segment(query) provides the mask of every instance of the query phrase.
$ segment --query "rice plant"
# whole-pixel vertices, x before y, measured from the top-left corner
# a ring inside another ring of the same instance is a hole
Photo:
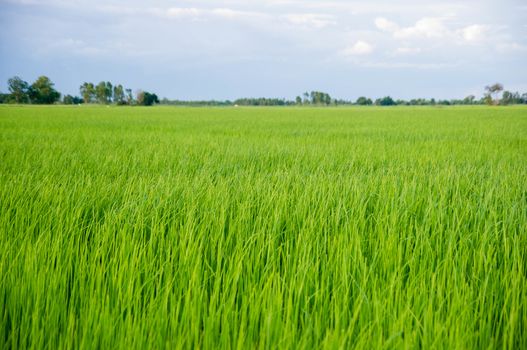
[[[0,114],[0,349],[122,348],[255,348],[264,349],[333,348],[350,349],[432,348],[447,349],[527,349],[527,109],[523,107],[391,108],[176,108],[18,107],[2,106]]]

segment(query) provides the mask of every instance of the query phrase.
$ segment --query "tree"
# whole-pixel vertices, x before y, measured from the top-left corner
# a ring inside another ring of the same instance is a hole
[[[44,76],[40,76],[29,88],[28,92],[30,99],[32,103],[41,104],[52,104],[59,101],[61,95],[58,91],[54,89],[54,84],[48,77]]]
[[[310,103],[309,98],[309,94],[308,92],[304,92],[303,97],[304,97],[303,104],[308,104]]]
[[[146,106],[150,106],[156,103],[160,103],[157,95],[153,93],[146,92],[141,90],[140,89],[137,93],[137,104],[140,105]]]
[[[91,103],[94,101],[95,95],[95,88],[93,83],[84,82],[80,87],[80,93],[84,101],[84,103]]]
[[[502,97],[500,104],[503,105],[520,104],[524,103],[523,99],[519,92],[516,92],[504,91]]]
[[[504,90],[503,89],[503,85],[499,83],[495,83],[495,84],[488,86],[485,87],[485,92],[486,90],[485,96],[491,97],[488,99],[486,99],[486,101],[489,105],[489,102],[495,104],[495,105],[499,104],[499,93]]]
[[[302,98],[299,96],[297,96],[295,100],[295,102],[297,105],[301,105],[302,103]]]
[[[145,93],[145,92],[141,90],[137,90],[139,91],[136,91],[136,101],[138,105],[144,105]]]
[[[465,97],[463,101],[463,104],[470,105],[474,104],[475,98],[475,96],[474,95],[470,95],[466,97]]]
[[[126,104],[125,95],[123,86],[119,84],[120,85],[115,85],[113,88],[113,99],[114,103],[119,104],[117,105],[122,105]]]
[[[70,105],[77,104],[81,104],[83,101],[83,99],[79,97],[70,95],[68,94],[63,97],[63,104]]]
[[[502,96],[501,103],[502,105],[506,105],[513,104],[514,102],[514,96],[511,92],[507,91],[504,91]]]
[[[261,97],[259,98],[241,98],[234,101],[234,104],[240,106],[277,106],[294,105],[296,102],[286,100],[282,98],[267,98]]]
[[[112,99],[112,83],[108,82],[101,81],[95,88],[95,95],[97,99],[98,102],[102,104],[107,104],[111,103]]]
[[[385,106],[391,106],[396,104],[394,100],[389,96],[385,96],[385,97],[377,99],[375,102],[376,105]]]
[[[126,89],[126,101],[128,105],[132,105],[134,101],[132,91],[131,89]]]
[[[106,84],[106,88],[105,93],[106,91],[106,103],[110,103],[112,102],[113,92],[113,88],[112,84],[108,81],[104,84]]]
[[[329,94],[323,92],[317,91],[312,91],[309,95],[311,99],[311,103],[314,104],[321,104],[330,105],[332,100]]]
[[[370,98],[362,97],[364,96],[360,97],[359,97],[356,102],[357,105],[372,105],[373,103],[373,102]]]
[[[10,100],[16,103],[25,103],[29,102],[29,96],[28,92],[29,88],[28,82],[23,81],[20,77],[16,76],[8,79],[8,87],[10,94]]]

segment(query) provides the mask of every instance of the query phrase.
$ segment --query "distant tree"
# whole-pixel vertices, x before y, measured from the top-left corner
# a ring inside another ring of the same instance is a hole
[[[521,98],[521,103],[523,104],[527,104],[527,93],[525,93],[521,95],[520,100]]]
[[[102,104],[107,104],[111,103],[112,99],[113,88],[111,83],[102,81],[95,87],[95,95],[97,99],[98,102]]]
[[[330,95],[328,93],[317,91],[312,91],[309,95],[311,99],[311,104],[322,105],[320,104],[330,105],[332,100]]]
[[[74,104],[73,101],[73,96],[72,96],[68,94],[63,96],[63,104],[68,105]]]
[[[513,95],[513,103],[516,104],[522,104],[523,102],[522,96],[521,96],[519,92],[515,92]]]
[[[463,100],[463,104],[470,105],[474,104],[475,98],[475,96],[474,95],[470,95],[466,97]]]
[[[295,100],[295,102],[297,105],[301,105],[302,103],[302,98],[299,96],[297,96]]]
[[[84,82],[80,87],[80,93],[83,99],[84,103],[91,103],[94,101],[95,97],[95,87],[93,83]]]
[[[129,89],[124,90],[126,91],[126,101],[128,105],[132,105],[134,102],[133,93],[132,95],[132,91],[133,90]]]
[[[394,100],[389,96],[385,96],[385,97],[377,99],[375,102],[376,105],[383,106],[391,106],[396,104]]]
[[[29,84],[17,76],[8,79],[8,88],[10,93],[9,100],[15,103],[29,103]]]
[[[122,105],[126,104],[126,99],[123,86],[119,84],[120,85],[115,85],[113,88],[113,99],[114,103],[119,104],[117,105]]]
[[[485,96],[489,96],[491,98],[486,100],[487,103],[491,102],[491,104],[499,104],[499,93],[504,90],[503,89],[503,85],[499,83],[494,83],[496,84],[490,85],[485,87],[485,92],[486,90]]]
[[[148,106],[149,106],[160,103],[159,102],[159,100],[158,96],[154,93],[150,93],[146,92],[145,95],[145,105]]]
[[[104,104],[107,102],[106,97],[106,83],[102,81],[100,83],[95,86],[95,94],[96,98],[99,103]]]
[[[0,94],[0,104],[2,104],[7,103],[10,95],[9,94],[1,93]]]
[[[367,98],[363,96],[361,96],[356,100],[356,104],[359,105],[372,105],[373,103],[373,101],[369,98]]]
[[[113,94],[113,88],[112,84],[108,81],[104,84],[106,84],[106,91],[105,89],[106,95],[106,103],[110,103],[112,102]]]
[[[240,106],[277,106],[294,105],[296,102],[286,100],[282,98],[266,98],[262,97],[260,98],[241,98],[234,101],[234,104]]]
[[[516,92],[504,91],[502,97],[500,104],[503,105],[521,104],[525,102],[519,92]]]
[[[166,98],[163,98],[160,102],[160,104],[168,105],[183,106],[197,106],[195,107],[202,106],[232,106],[234,103],[228,100],[221,101],[213,100],[195,100],[191,101],[177,100],[170,100]]]
[[[60,100],[61,95],[58,91],[54,89],[54,84],[47,76],[41,76],[29,87],[28,92],[29,96],[32,103],[41,104],[52,104]]]
[[[504,91],[500,102],[501,105],[509,105],[514,103],[514,94],[508,91]]]
[[[79,97],[70,95],[68,94],[69,95],[64,95],[62,102],[67,105],[79,104],[83,103],[83,99]]]
[[[136,101],[138,105],[144,105],[145,96],[145,92],[141,90],[137,90],[139,91],[136,91]]]
[[[304,92],[303,97],[304,97],[303,104],[309,104],[310,102],[309,98],[310,96],[308,92]]]
[[[141,90],[137,92],[137,103],[138,105],[149,106],[153,105],[160,102],[159,101],[158,97],[155,93],[151,93],[144,91]]]

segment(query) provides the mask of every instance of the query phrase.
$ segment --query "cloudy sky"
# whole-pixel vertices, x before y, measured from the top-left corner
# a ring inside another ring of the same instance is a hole
[[[338,98],[355,99],[362,94],[373,98],[388,95],[398,98],[427,97],[445,98],[464,97],[469,94],[482,95],[484,85],[499,81],[509,90],[527,92],[527,0],[398,0],[345,1],[293,0],[182,0],[178,1],[54,0],[0,0],[0,91],[7,92],[7,78],[17,75],[30,82],[40,75],[48,75],[63,93],[77,94],[81,82],[108,80],[133,88],[156,92],[161,97],[184,99],[220,99],[263,96],[293,98],[305,91],[323,90]]]

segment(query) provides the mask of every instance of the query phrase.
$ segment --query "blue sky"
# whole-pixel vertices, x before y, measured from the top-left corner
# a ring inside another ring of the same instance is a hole
[[[523,0],[393,1],[239,0],[124,1],[106,0],[0,0],[0,91],[7,92],[7,78],[17,75],[30,82],[40,75],[48,75],[62,93],[77,94],[81,82],[108,80],[130,88],[156,92],[159,96],[177,99],[232,99],[238,97],[294,97],[306,91],[323,90],[338,98],[355,99],[362,94],[373,98],[388,95],[397,98],[427,97],[444,98],[461,98],[471,94],[481,96],[485,85],[501,81],[507,90],[527,92],[527,2]]]

